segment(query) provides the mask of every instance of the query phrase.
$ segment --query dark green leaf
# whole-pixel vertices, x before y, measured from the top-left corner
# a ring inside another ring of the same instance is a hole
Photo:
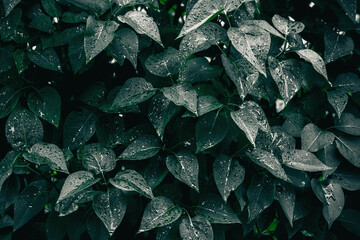
[[[55,210],[60,213],[59,215],[60,217],[68,215],[78,210],[79,206],[78,204],[92,201],[93,197],[98,193],[88,188],[86,189],[81,191],[62,200],[55,205]]]
[[[5,181],[12,173],[13,169],[13,165],[17,159],[20,155],[20,153],[13,150],[12,150],[6,154],[3,160],[0,161],[0,192]],[[1,214],[1,210],[0,212]]]
[[[87,231],[91,239],[92,240],[108,240],[110,237],[110,235],[108,231],[103,223],[96,215],[91,215],[93,216],[89,216],[87,220]]]
[[[360,118],[355,117],[353,114],[349,113],[343,113],[340,118],[336,124],[336,129],[337,129],[345,133],[356,136],[360,136]]]
[[[16,50],[13,54],[14,61],[19,74],[23,73],[28,67],[28,66],[30,62],[25,51],[20,50]]]
[[[345,109],[346,106],[348,102],[348,97],[347,93],[339,89],[334,89],[336,90],[328,91],[326,92],[328,101],[334,109],[339,119],[341,117],[342,113]]]
[[[204,81],[209,81],[213,79],[216,79],[221,73],[222,69],[217,66],[210,65],[207,59],[203,57],[198,57],[189,60],[184,64],[186,64],[180,72],[178,82],[184,83],[187,82],[192,84],[192,83]]]
[[[149,135],[143,135],[135,140],[129,145],[127,147],[118,158],[118,159],[123,160],[140,160],[147,159],[155,155],[159,152],[161,148],[160,143],[157,137]]]
[[[72,44],[73,42],[78,40],[78,39],[82,38],[85,30],[85,26],[84,25],[80,25],[80,26],[68,28],[61,32],[57,32],[52,35],[48,36],[42,36],[41,39],[43,49],[45,49],[51,47],[55,47]]]
[[[198,98],[197,105],[198,115],[201,116],[210,112],[218,109],[222,107],[223,106],[216,98],[212,96],[204,95],[205,96],[201,96]]]
[[[66,234],[66,230],[65,219],[58,216],[57,215],[57,214],[53,212],[47,217],[46,224],[46,231],[47,239],[52,240],[63,240]]]
[[[198,115],[197,110],[197,95],[196,91],[192,88],[190,84],[176,84],[178,85],[174,85],[171,87],[164,88],[163,92],[164,96],[174,103],[179,106],[183,106],[191,112],[197,115]]]
[[[296,196],[294,187],[290,184],[282,181],[277,181],[275,185],[275,197],[279,202],[291,226],[293,226],[294,211],[295,205],[295,198]]]
[[[301,134],[302,130],[306,124],[305,122],[305,118],[302,114],[296,113],[292,113],[294,114],[289,114],[287,115],[282,127],[290,136],[297,137],[301,137]]]
[[[311,123],[305,126],[301,133],[301,146],[303,150],[311,152],[316,152],[321,149],[325,146],[332,144],[335,138],[334,134],[330,132],[322,130],[315,125]]]
[[[341,159],[337,150],[335,143],[333,143],[333,144],[325,146],[320,150],[317,153],[318,158],[327,166],[331,167],[332,168],[331,170],[323,171],[323,176],[326,177],[327,177],[333,173],[341,163]]]
[[[326,64],[335,61],[340,58],[349,54],[351,54],[354,48],[354,43],[351,37],[347,35],[339,35],[339,34],[332,31],[329,31],[324,34],[325,49],[324,54],[324,60]]]
[[[113,2],[114,1],[100,1],[82,0],[62,0],[65,2],[70,3],[80,8],[94,13],[97,15],[101,15],[107,11],[111,6]]]
[[[337,149],[338,149],[342,156],[343,156],[352,164],[357,167],[360,167],[360,150],[359,146],[360,142],[360,138],[359,137],[347,136],[340,135],[336,137],[335,141]]]
[[[304,150],[294,149],[293,150],[289,150],[282,153],[282,159],[284,164],[289,167],[294,169],[311,172],[330,170],[331,168],[325,165],[313,154]]]
[[[43,32],[49,33],[53,33],[56,29],[52,22],[52,19],[48,16],[44,14],[38,14],[40,15],[36,15],[35,17],[28,26],[30,27],[28,28],[33,28]]]
[[[356,236],[360,237],[360,211],[359,211],[355,209],[344,209],[341,214],[337,219],[339,221],[340,221],[343,226],[348,230],[356,235]]]
[[[355,0],[337,0],[337,1],[342,8],[345,12],[348,17],[353,21],[357,21],[354,19],[356,19],[357,1]]]
[[[296,53],[302,58],[311,63],[314,69],[326,79],[328,80],[327,72],[326,69],[324,61],[319,54],[314,51],[310,49],[304,49],[300,50],[297,50]],[[331,85],[330,81],[329,84]]]
[[[280,33],[266,21],[264,20],[245,20],[241,22],[247,25],[254,25],[263,29],[273,35],[284,39],[284,36]]]
[[[79,72],[81,69],[85,64],[86,58],[84,48],[84,42],[82,38],[80,39],[74,40],[74,41],[70,43],[68,50],[69,59],[73,70],[75,74],[76,73]]]
[[[303,23],[294,21],[291,21],[277,14],[275,14],[272,18],[272,22],[275,27],[282,33],[286,35],[292,34],[296,34],[300,33],[304,30],[305,26]]]
[[[65,12],[64,14],[63,12],[62,18],[61,18],[63,22],[68,23],[77,23],[86,22],[89,14],[86,12],[75,13],[73,12]]]
[[[212,240],[213,238],[213,232],[212,227],[209,221],[201,217],[197,216],[193,217],[195,218],[189,219],[191,218],[186,218],[182,220],[179,226],[179,231],[181,236],[183,240],[193,240],[194,238],[198,240]]]
[[[21,0],[2,0],[5,12],[5,16],[9,15],[10,12],[14,9],[17,4],[21,2]]]
[[[336,181],[339,185],[340,183],[341,187],[349,191],[355,191],[360,190],[360,177],[358,169],[348,170],[339,169],[333,173],[332,176],[335,182]]]
[[[61,15],[61,9],[59,5],[54,1],[56,0],[41,0],[42,7],[43,7],[47,14],[53,17],[60,17]]]
[[[5,72],[12,68],[14,66],[14,62],[12,56],[13,52],[9,48],[5,48],[1,47],[0,50],[0,73]]]
[[[107,90],[103,82],[95,82],[87,87],[82,93],[80,96],[80,100],[88,105],[97,107],[101,105],[105,100],[105,95]]]
[[[0,89],[0,118],[6,117],[7,115],[11,113],[16,106],[18,102],[19,98],[19,92],[15,90],[9,86],[5,86]]]
[[[53,48],[48,48],[43,51],[33,50],[28,52],[28,57],[30,61],[41,67],[49,70],[62,72],[61,65],[59,58],[56,52]]]
[[[351,72],[347,72],[349,73],[345,73],[338,75],[334,83],[334,87],[340,89],[341,91],[349,93],[360,92],[360,78],[355,74]]]

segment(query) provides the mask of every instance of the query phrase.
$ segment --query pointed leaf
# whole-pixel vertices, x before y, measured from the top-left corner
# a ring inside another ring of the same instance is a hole
[[[127,147],[118,158],[118,159],[125,160],[141,160],[150,158],[155,155],[159,152],[161,148],[160,143],[157,137],[149,135],[143,135],[135,140],[129,145]]]
[[[310,49],[303,49],[301,50],[297,50],[296,53],[302,58],[311,63],[314,69],[328,80],[327,72],[326,69],[324,61],[319,54],[314,51]]]
[[[360,92],[360,79],[355,73],[349,72],[347,73],[345,73],[338,75],[334,83],[334,87],[341,90],[341,91],[349,93]]]
[[[46,233],[47,239],[56,240],[63,240],[66,234],[66,222],[65,224],[66,219],[60,217],[54,212],[53,212],[47,217],[46,224]]]
[[[276,189],[275,193],[275,197],[279,202],[291,226],[293,226],[293,222],[295,205],[295,197],[296,197],[294,188],[291,184],[281,181],[277,181],[275,185],[275,189]]]
[[[338,135],[335,140],[336,146],[342,156],[344,156],[349,162],[355,166],[360,168],[360,150],[359,146],[360,142],[360,138],[358,137],[348,136]]]
[[[198,115],[201,116],[210,112],[218,109],[224,105],[218,101],[215,97],[207,95],[203,95],[205,96],[200,96],[198,99],[197,105]]]
[[[337,0],[337,1],[341,7],[345,12],[348,17],[353,21],[357,21],[354,19],[356,19],[357,3],[357,1],[355,0]]]
[[[125,195],[123,194],[121,190],[115,188],[111,188],[106,192],[104,192],[95,196],[93,202],[93,208],[96,214],[101,220],[104,224],[108,231],[111,236],[115,231],[120,224],[125,214],[127,203]]]
[[[356,191],[360,190],[360,177],[358,169],[348,170],[339,169],[332,174],[332,179],[336,182],[341,185],[342,188],[347,190],[350,191]]]
[[[12,173],[13,169],[13,165],[19,156],[22,154],[16,151],[12,150],[6,154],[3,160],[0,161],[0,192],[5,181]],[[0,210],[1,212],[1,207]]]
[[[11,113],[16,106],[18,102],[19,98],[19,92],[14,90],[14,89],[9,86],[5,86],[0,89],[0,118],[6,117],[7,115]]]
[[[83,67],[85,65],[86,59],[84,48],[84,42],[82,38],[75,41],[74,41],[69,44],[68,53],[69,59],[74,73],[78,73]]]
[[[301,133],[301,146],[303,150],[311,152],[316,152],[325,146],[329,145],[334,141],[335,137],[336,136],[332,133],[327,131],[324,131],[319,128],[315,125],[311,123],[305,126]]]
[[[282,157],[283,163],[284,164],[289,167],[294,169],[311,172],[322,171],[330,170],[331,168],[325,165],[313,154],[304,150],[294,149],[293,150],[289,150],[282,153]]]
[[[179,106],[183,106],[191,112],[197,115],[197,95],[196,91],[192,88],[190,84],[180,84],[174,85],[171,87],[164,88],[163,92],[164,96]]]
[[[241,22],[247,25],[254,25],[259,27],[263,29],[271,34],[280,38],[284,39],[284,36],[280,33],[266,21],[264,20],[244,20]]]
[[[92,201],[94,196],[98,194],[98,192],[91,189],[87,188],[64,199],[56,203],[55,208],[56,211],[59,212],[60,217],[68,215],[78,210],[79,209],[79,205],[78,204]]]
[[[42,51],[34,50],[30,51],[27,55],[31,62],[32,62],[41,67],[49,70],[62,72],[61,65],[59,58],[56,52],[53,48],[49,48]]]
[[[317,152],[317,156],[325,165],[330,167],[332,168],[331,170],[323,171],[323,176],[327,178],[329,176],[337,169],[341,162],[341,159],[337,150],[335,143],[326,146]]]
[[[193,217],[195,218],[189,219],[191,218],[186,218],[182,220],[179,226],[179,231],[182,239],[185,240],[191,240],[195,238],[195,239],[200,240],[212,240],[213,238],[213,232],[212,227],[209,221],[201,217],[197,216]]]
[[[328,91],[326,92],[328,101],[334,109],[339,119],[341,117],[342,113],[345,109],[348,102],[348,97],[347,93],[339,89],[334,89],[336,90]]]
[[[324,60],[326,64],[335,61],[340,58],[349,54],[351,54],[354,48],[354,43],[351,37],[347,35],[340,35],[332,31],[329,31],[324,34],[325,49],[324,52]]]
[[[349,113],[343,113],[341,117],[336,124],[336,129],[337,129],[348,134],[356,136],[360,136],[360,118],[355,117],[353,114]]]
[[[92,215],[87,218],[87,231],[89,235],[91,240],[108,240],[110,237],[110,235],[107,229],[102,221],[98,218],[96,214],[94,215]]]
[[[303,23],[294,21],[291,21],[279,15],[275,14],[272,18],[272,22],[275,27],[282,33],[286,35],[292,34],[296,34],[300,33],[304,30],[305,26]]]

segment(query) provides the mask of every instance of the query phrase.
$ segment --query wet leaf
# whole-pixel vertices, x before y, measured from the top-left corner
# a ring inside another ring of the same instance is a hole
[[[209,221],[201,217],[197,216],[191,219],[189,218],[184,218],[181,222],[179,226],[179,231],[182,239],[185,240],[191,240],[195,238],[195,239],[202,240],[212,240],[213,238],[213,232],[212,227]]]
[[[173,85],[172,87],[168,87],[164,88],[163,92],[164,96],[174,103],[179,106],[183,106],[191,112],[197,115],[198,115],[197,110],[197,95],[196,91],[192,88],[190,84],[181,84]]]
[[[340,35],[332,31],[329,31],[324,34],[325,49],[324,54],[324,60],[326,64],[335,61],[340,58],[349,54],[351,54],[354,48],[354,43],[351,37],[347,35]]]
[[[49,214],[46,220],[46,233],[47,239],[56,240],[63,240],[66,234],[66,227],[65,223],[66,219],[60,217],[54,212],[53,212]]]
[[[357,167],[360,167],[360,148],[358,147],[360,143],[360,139],[359,137],[340,135],[338,135],[335,140],[336,146],[339,151],[343,157],[344,157],[352,164]]]
[[[108,240],[110,237],[110,235],[107,229],[102,221],[94,214],[95,215],[92,215],[87,218],[87,231],[91,239],[92,240]]]
[[[55,208],[56,211],[59,212],[59,217],[62,217],[70,214],[76,212],[79,208],[79,204],[89,202],[93,200],[93,197],[99,193],[88,188],[86,189],[81,191],[56,203]]]
[[[337,150],[335,143],[333,143],[333,144],[325,146],[320,150],[317,152],[317,156],[325,165],[330,167],[332,168],[331,170],[323,171],[323,176],[326,178],[332,174],[337,168],[340,164],[341,163],[341,159]]]
[[[254,25],[261,28],[266,31],[273,35],[284,39],[284,36],[280,33],[266,21],[264,20],[257,20],[253,19],[255,20],[244,20],[241,22],[247,25]]]
[[[360,118],[355,117],[353,114],[349,113],[343,113],[340,118],[337,122],[336,125],[336,129],[337,129],[345,133],[356,136],[360,136]]]
[[[325,165],[313,154],[305,150],[293,149],[294,150],[289,150],[282,153],[282,157],[283,163],[284,164],[289,167],[294,169],[311,172],[330,170],[331,168]]]
[[[296,53],[302,58],[311,63],[314,69],[323,76],[324,76],[324,78],[328,80],[327,72],[326,69],[324,61],[319,54],[314,51],[310,49],[304,49],[300,50],[297,50]],[[332,84],[329,81],[330,85]]]
[[[93,171],[96,174],[112,171],[116,166],[116,157],[115,152],[111,149],[101,147],[99,143],[92,143],[90,144],[79,147],[77,151],[77,156],[80,161],[82,161],[83,166],[89,171]]]
[[[197,105],[198,115],[201,116],[208,113],[218,109],[222,107],[223,106],[215,97],[207,95],[203,95],[205,96],[201,96],[198,98]]]
[[[335,136],[332,132],[326,131],[324,131],[319,128],[314,124],[311,123],[306,125],[302,131],[301,136],[301,148],[306,151],[312,152],[316,152],[326,146],[332,144],[335,138]]]
[[[27,55],[31,62],[32,62],[41,67],[49,70],[62,72],[61,65],[59,58],[56,52],[53,48],[48,48],[42,51],[38,50],[35,50],[29,51]]]
[[[238,161],[234,160],[227,156],[221,153],[216,159],[213,164],[213,173],[215,182],[217,187],[220,194],[224,200],[226,202],[231,192],[238,188],[243,181],[245,177],[245,168],[241,165],[240,165]]]
[[[295,205],[295,200],[296,196],[294,187],[290,184],[282,181],[277,181],[275,184],[275,198],[277,199],[281,206],[291,226],[293,226],[294,213]]]
[[[296,34],[300,33],[304,30],[305,26],[303,23],[294,21],[291,21],[277,14],[275,14],[272,18],[272,22],[275,27],[282,33],[286,35],[292,34]]]
[[[359,171],[356,169],[351,169],[353,170],[347,169],[337,169],[332,175],[332,179],[336,182],[341,185],[342,188],[347,190],[350,191],[355,191],[360,190],[360,178]]]
[[[135,191],[142,195],[151,199],[155,198],[150,187],[147,183],[143,176],[134,170],[128,169],[117,173],[115,177],[110,179],[109,182],[114,186],[124,191]]]
[[[355,0],[337,0],[337,1],[341,7],[345,12],[348,17],[353,21],[355,21],[356,17],[357,1]]]
[[[3,118],[10,114],[16,106],[18,102],[20,93],[9,86],[5,86],[0,89],[0,118]]]
[[[347,72],[349,73],[343,73],[337,76],[335,82],[334,81],[334,86],[336,89],[340,89],[341,91],[349,93],[360,92],[360,78],[355,74],[351,72]]]
[[[328,101],[334,109],[339,119],[341,117],[342,113],[345,109],[348,102],[348,97],[347,93],[341,90],[337,89],[334,90],[326,92]]]
[[[0,192],[2,189],[2,187],[6,179],[12,174],[13,170],[13,165],[19,156],[21,156],[21,154],[19,152],[12,150],[6,154],[4,158],[0,162]],[[1,209],[0,212],[1,214]]]
[[[111,236],[115,231],[120,224],[125,214],[127,206],[127,202],[125,196],[120,189],[112,188],[105,192],[104,192],[95,196],[93,202],[93,208],[96,214],[101,220],[104,224],[108,231]]]
[[[59,5],[54,1],[56,0],[41,0],[41,4],[45,11],[49,16],[56,17],[60,17],[61,15],[61,9]]]
[[[215,79],[221,74],[222,69],[221,69],[217,66],[210,65],[210,64],[206,58],[202,57],[196,57],[198,58],[193,58],[187,61],[186,61],[185,65],[179,74],[178,82],[183,83],[190,83],[210,81],[210,80]]]
[[[141,160],[150,158],[155,155],[159,152],[161,148],[160,143],[157,137],[149,135],[143,135],[135,140],[129,145],[127,147],[118,158],[118,160]]]
[[[5,16],[8,16],[10,12],[14,9],[17,4],[21,2],[21,0],[3,0],[3,2],[2,0],[5,12]]]

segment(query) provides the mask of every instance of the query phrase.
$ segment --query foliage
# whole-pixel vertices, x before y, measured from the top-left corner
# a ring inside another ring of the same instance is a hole
[[[181,0],[46,0],[36,1],[2,0],[0,6],[0,126],[1,130],[0,191],[0,239],[71,239],[207,239],[345,239],[359,238],[360,145],[360,45],[359,4],[357,0]]]

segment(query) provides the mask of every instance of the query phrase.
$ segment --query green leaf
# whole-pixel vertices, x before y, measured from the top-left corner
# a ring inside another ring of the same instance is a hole
[[[18,157],[21,155],[19,152],[12,150],[5,155],[4,159],[0,161],[0,192],[2,189],[2,187],[6,179],[12,174],[13,170],[13,166]],[[0,212],[1,214],[1,209]]]
[[[199,191],[199,184],[198,180],[199,170],[199,164],[197,159],[195,155],[187,151],[182,151],[179,152],[175,155],[169,155],[166,159],[166,165],[169,170],[178,180],[183,182],[189,186],[197,191]]]
[[[112,109],[116,109],[126,107],[140,103],[150,98],[155,94],[155,90],[152,85],[152,84],[148,82],[143,78],[135,77],[127,80],[116,95],[115,99],[114,99],[111,107]]]
[[[303,129],[301,133],[301,148],[306,151],[312,152],[316,152],[321,149],[325,146],[332,144],[335,138],[335,135],[331,132],[322,130],[315,125],[311,123],[306,125]]]
[[[296,52],[299,56],[300,57],[311,63],[314,69],[323,76],[324,76],[324,78],[328,80],[327,72],[326,69],[324,61],[319,54],[314,51],[310,49],[300,49],[302,50],[297,50]],[[332,85],[330,82],[328,83],[331,85]]]
[[[348,230],[356,235],[356,236],[360,237],[360,211],[359,211],[355,209],[344,209],[341,214],[337,219],[339,221],[340,221],[343,226]]]
[[[267,59],[270,48],[271,38],[269,33],[261,28],[253,25],[248,25],[242,24],[237,28],[229,28],[227,32],[228,36],[236,50],[247,60],[262,74],[266,77],[265,63]]]
[[[282,156],[283,164],[291,168],[299,170],[311,172],[322,171],[330,170],[331,168],[325,165],[313,154],[305,150],[293,149],[294,150],[283,151]]]
[[[180,34],[178,35],[177,39],[182,37],[186,35],[192,31],[197,29],[204,24],[210,21],[222,12],[225,9],[220,5],[222,5],[220,1],[218,0],[213,1],[209,0],[198,0],[191,9],[188,15],[186,16],[186,20],[184,25],[181,30]]]
[[[14,66],[14,62],[12,56],[13,53],[10,48],[5,48],[1,47],[0,50],[0,73],[5,72],[9,70]]]
[[[302,114],[298,113],[287,114],[285,121],[282,126],[283,128],[290,136],[295,137],[301,137],[301,132],[304,127],[306,124],[306,120],[304,116]]]
[[[356,191],[360,190],[360,178],[359,171],[356,169],[349,170],[345,169],[339,169],[332,174],[332,179],[336,182],[341,185],[342,188],[347,190],[350,191]]]
[[[95,215],[92,215],[87,218],[87,231],[91,239],[92,240],[108,240],[110,237],[110,235],[107,229],[100,219]]]
[[[161,41],[160,34],[158,27],[156,23],[153,18],[147,15],[147,13],[140,11],[134,10],[128,12],[123,16],[118,16],[118,20],[121,22],[125,23],[132,27],[138,34],[145,34],[163,47],[164,47]]]
[[[68,11],[70,12],[65,12],[62,14],[62,18],[61,18],[63,22],[68,23],[77,23],[86,22],[89,15],[87,12],[83,12],[77,13],[72,12]]]
[[[249,221],[253,220],[267,208],[272,204],[274,197],[274,186],[273,182],[269,179],[263,178],[261,176],[257,175],[253,177],[249,187],[247,191],[248,201],[249,199],[248,211]]]
[[[155,155],[159,152],[161,148],[160,143],[157,137],[150,135],[146,135],[146,134],[134,140],[130,145],[127,146],[127,147],[118,158],[118,160],[141,160],[150,158]]]
[[[355,0],[337,0],[337,1],[341,7],[345,12],[348,17],[353,21],[355,22],[356,16],[357,5],[357,1]]]
[[[115,32],[115,36],[112,42],[109,44],[108,49],[114,58],[119,62],[125,57],[131,62],[135,69],[137,68],[137,64],[139,48],[139,42],[137,34],[132,30],[128,28],[122,28]]]
[[[42,141],[44,136],[44,132],[43,127],[41,121],[37,117],[37,116],[28,110],[20,107],[16,107],[13,111],[8,118],[6,124],[5,129],[5,133],[7,140],[14,149],[24,150],[24,149],[29,147],[38,142]]]
[[[325,146],[320,150],[317,152],[317,156],[325,165],[330,167],[332,168],[331,170],[323,171],[323,173],[322,175],[326,178],[332,174],[337,168],[340,164],[341,163],[341,159],[337,150],[335,143],[333,143],[333,144]]]
[[[151,199],[155,198],[150,187],[147,183],[143,176],[134,170],[128,169],[117,173],[115,177],[110,179],[109,182],[114,186],[124,191],[135,191],[142,195]]]
[[[111,6],[113,2],[114,1],[100,1],[82,0],[62,0],[68,3],[70,3],[80,8],[91,12],[96,14],[97,15],[101,15],[107,11]]]
[[[343,113],[341,116],[341,117],[336,124],[336,129],[337,129],[345,133],[356,136],[360,136],[360,118],[355,117],[353,114],[349,113]]]
[[[190,84],[185,83],[183,84],[177,84],[170,87],[163,88],[163,92],[164,96],[174,103],[179,106],[183,106],[191,112],[197,115],[198,115],[197,110],[197,94]]]
[[[15,201],[14,210],[14,232],[20,228],[29,221],[42,210],[43,210],[45,205],[48,201],[48,194],[44,191],[44,187],[42,182],[37,182],[35,181],[24,189],[18,196]]]
[[[225,204],[223,200],[220,196],[213,194],[208,194],[200,200],[198,205],[195,210],[195,214],[202,217],[206,219],[211,223],[218,224],[231,224],[240,223],[240,221],[237,216],[229,206]]]
[[[209,81],[213,79],[215,79],[219,76],[220,76],[222,69],[218,66],[210,65],[206,58],[202,57],[196,57],[198,58],[193,58],[187,61],[186,61],[185,65],[181,71],[180,70],[178,81],[180,83],[185,83],[187,82],[192,84],[192,83],[205,81]]]
[[[138,231],[139,233],[151,230],[157,227],[165,226],[177,220],[182,214],[182,209],[179,207],[174,205],[171,200],[163,196],[159,196],[151,200],[149,204],[145,208],[142,218],[139,230]]]
[[[46,220],[46,233],[47,239],[52,240],[63,240],[66,234],[66,219],[60,217],[54,212],[53,212],[49,214]]]
[[[335,61],[340,58],[349,54],[351,54],[354,48],[354,43],[351,37],[347,35],[340,35],[337,33],[333,31],[327,31],[329,32],[325,32],[324,37],[325,46],[324,55],[324,60],[326,64]]]
[[[14,62],[19,74],[23,73],[28,67],[28,66],[30,62],[25,51],[21,50],[16,50],[13,54]]]
[[[84,144],[94,135],[95,131],[96,115],[95,117],[94,113],[86,110],[81,111],[83,112],[72,112],[66,117],[63,130],[63,142],[64,148],[69,148],[70,150],[74,150],[79,146]]]
[[[226,30],[219,25],[215,23],[210,22],[205,24],[197,29],[191,32],[184,37],[181,42],[179,48],[180,51],[184,52],[184,55],[188,56],[195,53],[205,50],[209,48],[213,45],[217,45],[218,43],[222,43],[227,44],[228,42]]]
[[[266,31],[273,35],[278,37],[284,39],[284,36],[280,33],[266,21],[264,20],[243,20],[242,23],[246,25],[254,25],[261,28]]]
[[[64,154],[60,148],[57,145],[49,143],[36,143],[30,148],[28,152],[23,154],[23,157],[27,160],[36,164],[46,164],[52,169],[56,171],[63,172],[69,174],[66,163],[65,159]]]
[[[176,106],[168,99],[161,94],[156,94],[151,100],[148,110],[148,117],[151,123],[154,127],[157,133],[161,140],[163,140],[163,139],[165,128],[168,123],[178,110]]]
[[[305,26],[303,23],[294,21],[291,21],[277,14],[275,14],[272,18],[272,22],[275,27],[282,33],[286,35],[292,34],[296,34],[300,33],[304,30]]]
[[[19,92],[15,90],[11,87],[6,85],[0,89],[0,118],[3,118],[10,114],[16,106],[18,102],[19,98]]]
[[[269,64],[269,69],[272,77],[276,83],[279,89],[280,93],[284,100],[286,105],[296,94],[300,88],[299,77],[299,73],[296,69],[297,65],[297,61],[292,59],[285,60],[280,62],[275,58],[270,56],[268,60]]]
[[[170,76],[178,73],[183,62],[185,57],[182,52],[178,50],[171,47],[168,47],[164,52],[154,55],[150,56],[145,62],[145,66],[148,71],[157,76],[164,77]]]
[[[212,240],[214,236],[213,237],[213,232],[212,227],[209,221],[201,217],[197,216],[196,216],[191,219],[190,218],[186,218],[182,220],[179,226],[179,231],[182,239],[185,240],[191,240],[195,238],[195,239],[202,240]]]
[[[60,126],[59,125],[61,113],[61,99],[59,93],[54,88],[46,86],[37,91],[31,92],[28,97],[27,103],[30,110],[39,117],[43,119],[56,127]]]
[[[138,4],[147,5],[150,3],[150,4],[154,5],[155,8],[159,8],[158,0],[115,0],[116,4],[120,6],[121,7],[125,6],[140,5]]]
[[[85,27],[84,25],[80,25],[76,27],[67,28],[61,32],[57,32],[51,35],[47,36],[41,36],[41,40],[43,49],[45,49],[51,47],[55,47],[67,45],[72,44],[73,41],[77,41],[79,38],[83,39],[84,31],[85,31]]]
[[[101,147],[99,143],[92,143],[80,147],[77,151],[77,156],[80,161],[82,161],[83,166],[89,171],[93,171],[96,174],[107,172],[111,171],[111,170],[115,169],[116,165],[116,157],[115,152],[111,149],[109,149]]]
[[[334,83],[334,87],[337,88],[339,88],[341,91],[349,93],[360,92],[360,78],[355,74],[351,72],[347,72],[349,73],[345,73],[338,75]]]
[[[92,190],[88,188],[66,198],[56,203],[55,208],[56,211],[60,213],[59,215],[60,217],[68,215],[78,210],[79,206],[78,204],[83,203],[89,202],[93,200],[93,198],[98,192]]]
[[[21,2],[21,0],[2,0],[5,12],[5,16],[8,16],[10,12],[14,9],[17,4]]]
[[[224,105],[218,101],[215,97],[209,95],[199,96],[197,103],[197,107],[198,115],[201,116],[218,109],[222,107]]]
[[[86,59],[86,63],[90,62],[92,59],[106,48],[114,38],[115,34],[119,24],[114,21],[99,21],[90,15],[87,20],[86,24],[86,28],[84,40],[84,48]]]
[[[107,90],[104,83],[102,82],[95,82],[87,87],[82,93],[79,98],[81,101],[91,106],[99,107],[105,100],[105,95],[107,91]]]
[[[281,206],[291,226],[293,226],[294,213],[295,205],[295,200],[296,196],[294,187],[290,184],[282,181],[277,181],[275,184],[275,196],[273,196],[277,199]]]
[[[115,231],[120,224],[125,214],[127,206],[127,202],[125,196],[120,189],[112,188],[105,192],[104,192],[95,196],[93,202],[93,208],[96,214],[101,220],[104,224],[108,231],[111,236]]]
[[[49,16],[56,17],[60,17],[61,15],[61,9],[59,5],[54,1],[56,0],[41,0],[42,7],[43,7],[45,11]]]
[[[328,91],[326,92],[328,101],[334,109],[339,119],[341,117],[342,113],[345,109],[348,102],[348,97],[347,93],[339,89],[334,89],[336,90]]]
[[[245,177],[245,168],[241,165],[240,165],[238,161],[232,159],[226,155],[220,154],[215,160],[213,164],[213,170],[214,180],[219,191],[221,195],[225,202],[226,202],[231,192],[238,188],[243,181]]]
[[[68,53],[69,59],[74,73],[76,73],[80,71],[85,64],[86,60],[86,58],[84,48],[84,42],[82,38],[80,39],[75,40],[69,44]]]
[[[72,173],[66,178],[63,186],[62,187],[59,197],[57,201],[57,204],[61,202],[61,201],[65,199],[73,196],[92,186],[100,180],[100,178],[94,179],[94,177],[92,173],[85,171],[78,171],[73,173]]]
[[[254,148],[250,154],[250,159],[256,164],[264,168],[270,172],[273,175],[278,178],[289,182],[290,180],[286,174],[286,173],[282,167],[279,160],[278,159],[274,154],[268,151],[262,149],[256,148]]]
[[[56,52],[53,48],[49,48],[42,51],[35,50],[29,51],[27,55],[31,62],[32,62],[41,67],[49,70],[62,72],[61,65],[59,58]]]
[[[357,167],[360,167],[360,150],[359,146],[360,142],[360,138],[359,137],[340,135],[338,135],[335,140],[336,146],[339,151],[343,157],[344,157],[352,164]]]
[[[57,28],[53,25],[51,17],[48,16],[42,13],[40,14],[39,12],[33,19],[28,26],[29,28],[33,28],[46,33],[53,33],[56,29]]]

